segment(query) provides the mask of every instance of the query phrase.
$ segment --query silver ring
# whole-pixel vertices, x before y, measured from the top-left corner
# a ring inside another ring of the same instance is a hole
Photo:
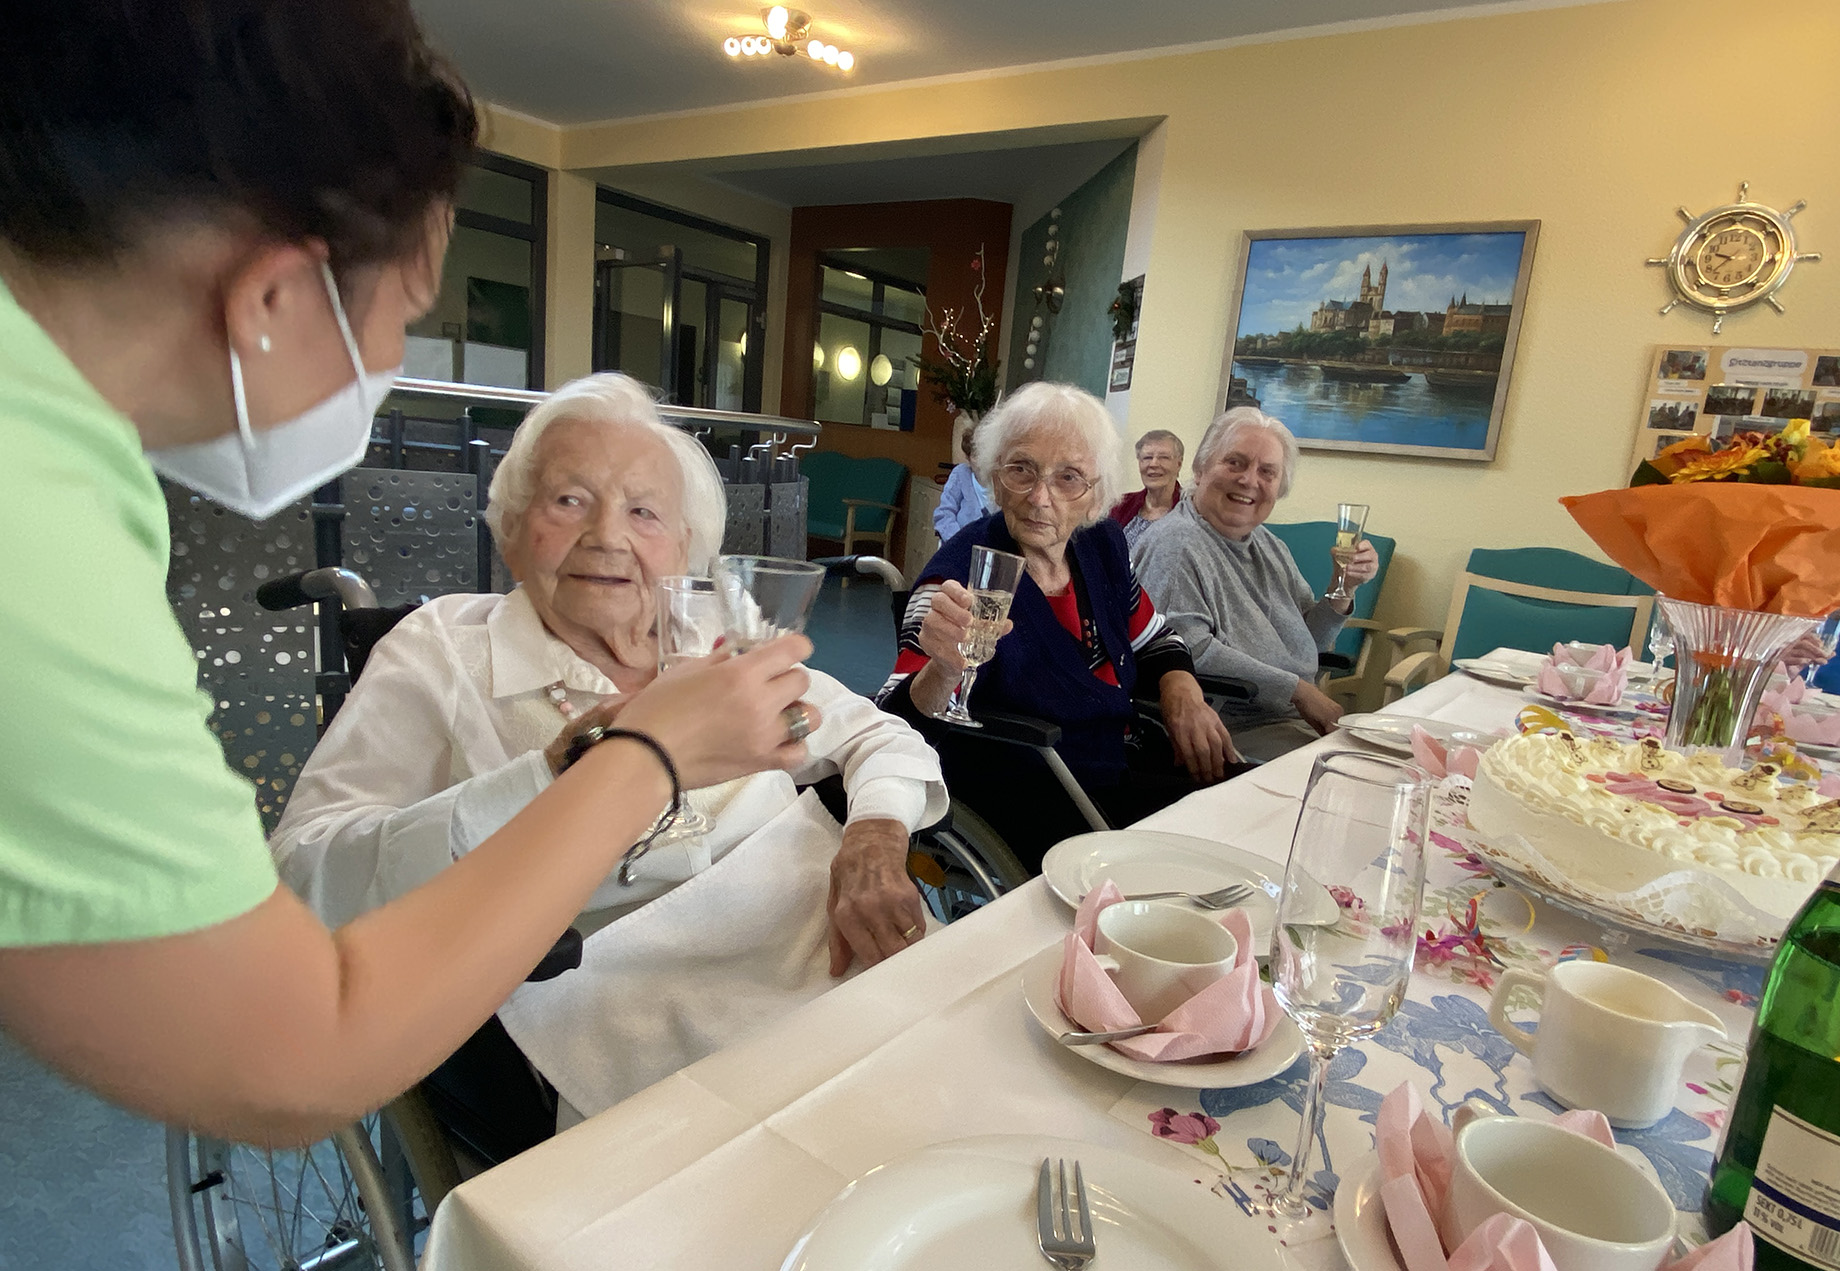
[[[790,742],[795,743],[804,741],[812,731],[812,719],[810,711],[801,700],[790,705],[780,713],[787,726]]]
[[[902,933],[903,940],[911,941],[920,929],[919,925],[915,925],[910,927]]]

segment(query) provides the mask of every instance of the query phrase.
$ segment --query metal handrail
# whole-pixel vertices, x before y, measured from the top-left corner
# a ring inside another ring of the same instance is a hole
[[[688,427],[718,427],[758,432],[769,431],[808,437],[817,437],[822,429],[817,422],[780,416],[694,407],[660,403],[657,409],[664,420]],[[394,391],[409,395],[435,397],[482,405],[535,406],[549,395],[538,391],[404,377],[396,381]]]

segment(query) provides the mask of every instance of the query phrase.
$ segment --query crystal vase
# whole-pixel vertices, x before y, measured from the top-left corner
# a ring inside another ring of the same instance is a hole
[[[1815,619],[1697,604],[1664,597],[1656,597],[1675,640],[1676,679],[1665,741],[1668,748],[1690,753],[1704,748],[1718,751],[1726,765],[1737,767],[1750,725],[1767,684],[1786,647],[1817,624]]]

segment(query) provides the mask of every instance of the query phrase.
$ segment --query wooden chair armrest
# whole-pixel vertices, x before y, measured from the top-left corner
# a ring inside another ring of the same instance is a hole
[[[1344,628],[1349,628],[1371,632],[1379,632],[1385,629],[1378,621],[1368,618],[1350,617],[1343,622]]]
[[[1414,680],[1434,666],[1437,653],[1434,649],[1407,655],[1389,668],[1384,677],[1386,700],[1390,702],[1412,690]]]
[[[892,512],[899,510],[898,505],[872,500],[846,497],[841,500],[846,507],[859,507],[863,506],[881,508]]]
[[[1383,633],[1387,639],[1402,647],[1415,642],[1428,640],[1434,643],[1442,642],[1444,632],[1438,629],[1402,627],[1387,630]]]

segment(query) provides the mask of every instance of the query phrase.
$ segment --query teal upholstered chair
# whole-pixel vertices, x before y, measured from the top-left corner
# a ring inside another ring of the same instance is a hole
[[[858,543],[875,543],[879,549],[876,554],[886,557],[899,507],[900,494],[907,481],[907,469],[898,461],[886,458],[860,458],[820,450],[806,455],[801,466],[801,474],[810,480],[806,528],[810,537],[841,542],[845,556],[859,553]]]
[[[1326,674],[1319,684],[1324,692],[1352,704],[1376,705],[1386,662],[1374,645],[1381,628],[1372,618],[1397,541],[1377,534],[1365,534],[1378,554],[1378,571],[1373,579],[1357,588],[1350,617],[1330,651],[1348,659],[1353,665],[1351,671]],[[1319,521],[1287,524],[1268,523],[1267,527],[1285,544],[1313,592],[1321,596],[1331,585],[1333,565],[1330,553],[1337,527],[1333,522]]]
[[[1474,549],[1455,586],[1443,629],[1399,629],[1387,633],[1402,655],[1384,676],[1388,700],[1448,672],[1452,660],[1481,656],[1501,646],[1546,654],[1557,643],[1572,641],[1634,646],[1639,657],[1653,613],[1653,590],[1623,570],[1562,549],[1537,547],[1514,549]],[[1411,646],[1429,642],[1438,647],[1413,651]]]

